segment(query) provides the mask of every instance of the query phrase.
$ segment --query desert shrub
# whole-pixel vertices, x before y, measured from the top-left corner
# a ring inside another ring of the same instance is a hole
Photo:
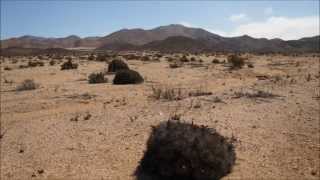
[[[93,54],[89,54],[91,55],[88,57],[88,60],[92,60],[90,61],[95,60],[95,56]]]
[[[113,84],[138,84],[143,82],[144,80],[142,76],[136,71],[128,69],[123,70],[117,71],[113,81]]]
[[[13,69],[7,66],[3,68],[5,69],[3,70],[5,70],[9,71]]]
[[[183,99],[183,96],[181,88],[162,87],[158,87],[152,86],[152,93],[151,97],[157,99],[157,100],[162,99],[172,101],[176,100],[180,100]]]
[[[55,55],[51,58],[58,60],[62,60],[63,58],[63,56],[61,55]]]
[[[4,81],[4,83],[12,84],[14,81],[13,80],[9,80],[5,78]]]
[[[195,57],[191,57],[190,60],[191,62],[195,62],[196,60],[196,58]]]
[[[151,60],[149,56],[142,56],[141,59],[141,61],[150,61]]]
[[[17,59],[12,59],[12,64],[15,64],[19,61]]]
[[[159,58],[163,57],[163,55],[158,53],[154,55],[156,56],[155,57]]]
[[[67,59],[65,60],[72,61],[72,57],[70,56],[68,56],[64,58]]]
[[[169,62],[173,62],[174,60],[174,58],[172,57],[166,57],[166,60]]]
[[[38,66],[44,66],[44,62],[40,61],[37,62]]]
[[[33,80],[29,79],[25,79],[27,80],[24,80],[21,84],[16,87],[17,92],[18,91],[33,90],[37,88],[38,87],[38,83],[37,85]]]
[[[63,63],[61,66],[61,70],[78,69],[76,68],[78,68],[78,64],[74,63],[69,59],[68,61]]]
[[[231,172],[232,168],[235,163],[236,155],[232,141],[228,138],[224,137],[213,129],[208,127],[191,124],[179,121],[169,120],[169,121],[161,123],[153,128],[151,133],[147,142],[147,148],[135,173],[139,177],[147,175],[155,179],[178,180],[212,180],[219,179]]]
[[[181,57],[180,60],[182,62],[189,62],[190,61],[185,55]]]
[[[107,57],[108,58],[106,55],[102,54],[98,54],[97,58],[96,56],[96,61],[101,61],[102,62],[107,61]]]
[[[126,54],[128,55],[124,55],[124,59],[125,58],[128,60],[132,60],[136,59],[136,60],[140,58],[140,56],[133,54]]]
[[[43,60],[45,58],[43,56],[39,55],[36,57],[40,60]]]
[[[175,69],[173,68],[177,68],[182,67],[182,63],[180,62],[175,61],[175,62],[169,64],[169,67]]]
[[[56,62],[54,60],[50,60],[49,65],[51,66],[55,65]]]
[[[244,63],[244,59],[236,55],[231,55],[229,56],[228,57],[228,63],[232,64],[231,65],[231,68],[234,69],[238,69],[242,68],[245,62]]]
[[[247,66],[249,68],[254,68],[254,65],[252,63],[248,63]]]
[[[211,92],[203,90],[205,89],[200,88],[194,91],[189,92],[188,96],[189,95],[191,97],[204,96],[208,96],[214,94]]]
[[[29,61],[28,63],[28,67],[35,67],[39,64],[35,61]]]
[[[221,62],[217,59],[213,59],[212,62],[214,64],[219,64]]]
[[[28,65],[19,65],[19,69],[28,68]]]
[[[104,73],[100,72],[101,73],[91,73],[88,78],[88,80],[90,84],[101,83],[106,83],[108,80],[104,77]]]
[[[281,96],[279,95],[277,95],[270,92],[259,90],[254,90],[256,91],[243,92],[239,91],[241,92],[235,92],[234,95],[235,93],[235,98],[247,97],[248,98],[276,98]]]
[[[40,61],[28,61],[28,67],[35,67],[40,66],[44,66],[44,62]]]
[[[116,72],[122,70],[128,70],[129,68],[127,64],[123,61],[119,59],[115,59],[111,61],[108,66],[108,72]]]

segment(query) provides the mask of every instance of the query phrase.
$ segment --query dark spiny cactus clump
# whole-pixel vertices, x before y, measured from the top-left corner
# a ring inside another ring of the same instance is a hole
[[[109,80],[104,77],[104,73],[100,72],[101,73],[91,73],[88,78],[89,83],[92,84],[101,83],[105,83]]]
[[[114,59],[116,60],[111,61],[108,66],[108,72],[116,72],[122,70],[128,70],[129,68],[127,64],[123,61],[119,59]]]
[[[153,128],[152,132],[147,142],[147,149],[135,173],[138,180],[142,179],[142,177],[151,177],[155,179],[178,180],[212,180],[219,179],[231,172],[236,156],[232,142],[219,134],[213,129],[204,126],[200,126],[172,120],[168,120],[170,121],[164,122]]]
[[[128,70],[122,70],[117,72],[114,78],[113,83],[114,84],[138,84],[143,82],[144,80],[140,74],[136,71],[127,69]]]
[[[68,61],[63,63],[61,66],[61,70],[78,69],[76,68],[78,68],[78,64],[71,62],[73,61],[69,59]]]

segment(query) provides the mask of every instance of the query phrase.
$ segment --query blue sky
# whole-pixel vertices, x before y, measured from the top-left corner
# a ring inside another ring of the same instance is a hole
[[[51,1],[47,0],[43,1],[19,1],[1,0],[1,39],[5,39],[25,35],[30,35],[48,37],[63,37],[74,34],[81,37],[92,36],[103,36],[123,28],[139,28],[150,29],[158,26],[172,24],[182,24],[188,26],[203,28],[211,32],[226,36],[239,36],[245,34],[255,37],[280,38],[287,39],[296,39],[307,36],[311,36],[319,34],[319,1],[222,1],[111,1],[80,1]]]

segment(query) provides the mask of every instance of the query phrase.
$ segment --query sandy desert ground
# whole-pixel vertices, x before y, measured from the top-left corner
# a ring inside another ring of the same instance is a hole
[[[45,60],[45,66],[21,69],[17,67],[29,61],[21,57],[14,65],[11,59],[5,58],[2,63],[1,88],[1,179],[82,179],[131,180],[135,179],[134,172],[146,148],[146,143],[152,126],[166,120],[174,114],[181,114],[184,121],[215,128],[221,134],[228,137],[234,136],[237,140],[235,145],[237,155],[236,164],[230,174],[222,179],[320,179],[320,125],[319,112],[320,90],[319,79],[320,81],[319,57],[309,56],[294,56],[270,55],[266,56],[249,55],[247,61],[252,62],[255,68],[245,67],[239,70],[230,71],[224,64],[212,64],[213,56],[201,56],[202,63],[192,64],[188,63],[179,68],[170,68],[168,62],[163,58],[158,61],[145,62],[138,60],[127,61],[131,69],[138,71],[145,79],[144,84],[132,85],[112,85],[113,75],[105,75],[110,82],[99,84],[89,84],[86,79],[90,73],[103,71],[107,66],[105,62],[100,62],[76,59],[73,61],[79,63],[79,69],[60,71],[60,63],[52,66]],[[179,88],[182,92],[183,100],[171,101],[153,98],[152,87]],[[32,79],[41,86],[31,91],[16,91],[16,86],[26,79]],[[271,93],[276,97],[253,97],[249,95],[260,91]],[[213,92],[211,95],[199,96],[188,96],[189,93],[195,91]],[[226,60],[226,56],[218,56],[219,61]],[[8,66],[13,70],[2,70]]]

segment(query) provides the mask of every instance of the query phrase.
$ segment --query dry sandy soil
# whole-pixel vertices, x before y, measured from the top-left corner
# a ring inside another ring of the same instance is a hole
[[[79,64],[79,69],[60,71],[60,65],[49,66],[47,60],[44,67],[25,68],[21,70],[17,65],[26,64],[27,60],[13,64],[11,59],[7,59],[2,63],[1,88],[1,179],[85,179],[134,180],[133,174],[146,148],[146,143],[152,126],[166,120],[173,114],[181,114],[184,121],[215,128],[223,135],[228,137],[235,136],[237,140],[236,145],[237,160],[232,172],[222,179],[320,179],[320,145],[319,102],[320,98],[319,75],[319,57],[261,56],[250,55],[248,60],[254,64],[254,68],[245,67],[239,70],[230,71],[222,64],[211,64],[212,57],[201,57],[204,61],[201,66],[189,65],[172,69],[163,57],[160,62],[143,62],[139,60],[128,60],[130,68],[139,71],[146,80],[142,85],[112,85],[113,75],[106,75],[110,82],[103,84],[89,84],[86,79],[90,73],[104,70],[107,65],[103,62],[97,62],[75,59]],[[152,97],[152,86],[159,87],[180,88],[184,94],[197,90],[213,92],[212,95],[192,97],[185,96],[182,100],[175,101],[159,100]],[[41,86],[37,90],[17,91],[15,89],[24,79],[32,79]],[[259,90],[273,94],[277,97],[252,97],[244,93],[255,93]],[[7,66],[11,68],[10,72],[2,69]],[[217,58],[224,61],[226,57],[222,56]]]

